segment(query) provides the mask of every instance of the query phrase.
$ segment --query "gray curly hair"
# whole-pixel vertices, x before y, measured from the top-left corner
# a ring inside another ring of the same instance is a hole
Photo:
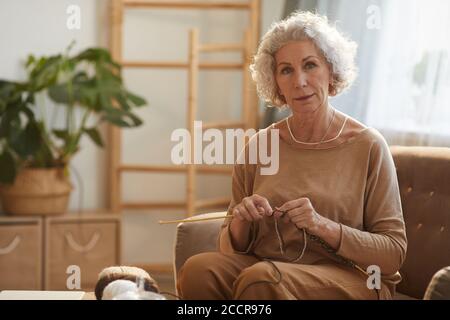
[[[332,74],[331,93],[336,95],[342,92],[352,84],[357,74],[357,69],[355,63],[355,57],[357,48],[357,44],[353,41],[347,38],[334,27],[329,25],[327,17],[309,12],[302,12],[298,11],[289,16],[287,19],[274,23],[263,37],[260,43],[253,62],[250,66],[252,77],[256,84],[259,96],[271,105],[279,107],[285,105],[285,100],[279,93],[275,78],[275,71],[276,65],[274,57],[277,51],[289,42],[308,39],[312,41],[322,54],[330,66]]]

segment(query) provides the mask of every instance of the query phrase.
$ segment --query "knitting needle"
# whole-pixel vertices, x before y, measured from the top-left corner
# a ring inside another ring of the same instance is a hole
[[[194,222],[212,220],[225,219],[229,218],[233,218],[233,216],[231,215],[227,215],[225,216],[212,217],[202,218],[192,218],[176,220],[161,220],[160,219],[159,224],[166,224],[181,223],[188,222],[186,223]]]
[[[233,218],[233,216],[231,215],[226,215],[224,216],[213,217],[201,218],[193,218],[174,220],[161,220],[160,219],[159,224],[168,224],[181,223],[188,222],[186,223],[202,221],[213,220],[224,219]],[[276,211],[282,212],[282,215],[279,217],[281,217],[286,213],[285,211],[281,211],[277,209],[273,211],[275,212]]]

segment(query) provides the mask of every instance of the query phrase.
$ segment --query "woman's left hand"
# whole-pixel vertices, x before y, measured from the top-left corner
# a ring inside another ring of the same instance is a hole
[[[274,217],[278,219],[282,216],[290,221],[296,225],[300,229],[305,229],[309,233],[314,234],[316,229],[318,229],[323,219],[321,215],[316,212],[309,198],[304,197],[289,201],[285,203],[280,207],[276,207],[276,210],[274,210]],[[285,213],[283,216],[283,211]]]

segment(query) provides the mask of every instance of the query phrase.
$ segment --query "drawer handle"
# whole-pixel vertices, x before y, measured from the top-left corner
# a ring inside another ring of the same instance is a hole
[[[20,236],[16,235],[14,239],[12,240],[10,244],[3,248],[0,248],[0,255],[5,255],[11,253],[19,244],[21,240],[21,238]]]
[[[94,248],[100,238],[100,234],[99,232],[95,232],[89,242],[84,246],[81,245],[76,242],[71,232],[66,232],[65,237],[70,247],[74,250],[79,252],[84,253],[88,252]]]

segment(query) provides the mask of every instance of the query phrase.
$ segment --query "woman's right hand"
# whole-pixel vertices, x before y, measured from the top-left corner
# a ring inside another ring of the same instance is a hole
[[[249,222],[261,220],[265,216],[270,216],[273,214],[273,210],[270,205],[267,199],[257,194],[253,194],[252,196],[246,197],[238,204],[233,208],[232,212],[233,216],[237,218],[241,221],[247,221]]]

